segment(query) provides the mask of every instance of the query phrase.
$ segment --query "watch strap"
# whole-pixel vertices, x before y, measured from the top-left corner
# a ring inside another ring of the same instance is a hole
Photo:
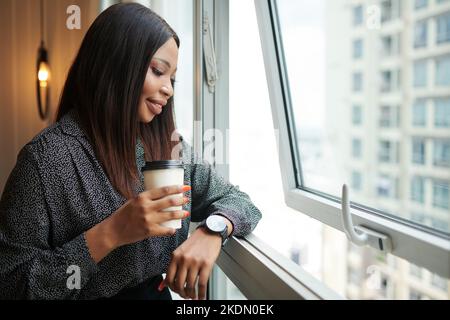
[[[215,232],[209,229],[206,222],[207,218],[200,222],[196,229],[203,227],[204,228],[209,232],[211,233],[220,235],[221,237],[222,245],[221,243],[222,248],[226,243],[228,240],[228,229],[226,226],[223,231],[219,233],[217,232]],[[223,216],[222,217],[225,219]]]

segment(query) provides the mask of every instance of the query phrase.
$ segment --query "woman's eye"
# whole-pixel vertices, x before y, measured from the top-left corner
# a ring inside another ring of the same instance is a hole
[[[155,68],[152,68],[153,72],[156,76],[160,76],[163,75],[163,72],[162,72]]]

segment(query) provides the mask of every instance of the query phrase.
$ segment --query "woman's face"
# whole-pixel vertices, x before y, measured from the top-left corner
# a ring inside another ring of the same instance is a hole
[[[144,83],[138,110],[138,114],[140,122],[147,123],[151,122],[154,117],[162,112],[162,108],[164,108],[169,98],[173,96],[174,91],[172,82],[175,80],[175,75],[177,67],[178,57],[178,48],[174,39],[170,38],[165,44],[158,49],[152,58]]]

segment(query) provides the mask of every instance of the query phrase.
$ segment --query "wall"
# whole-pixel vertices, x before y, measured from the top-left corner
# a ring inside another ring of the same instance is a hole
[[[21,148],[43,129],[51,123],[56,110],[62,88],[69,68],[77,52],[85,33],[99,12],[99,1],[93,0],[44,0],[44,38],[49,54],[51,73],[51,99],[50,120],[42,121],[39,117],[37,107],[35,85],[37,52],[40,42],[40,1],[32,0],[0,0],[0,134],[0,195],[7,179],[16,162],[17,155]],[[81,8],[81,29],[70,30],[66,28],[67,15],[66,8],[73,3]]]

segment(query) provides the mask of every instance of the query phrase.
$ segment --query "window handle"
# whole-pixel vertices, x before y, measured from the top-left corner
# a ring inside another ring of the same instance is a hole
[[[218,75],[216,58],[214,46],[214,37],[212,31],[211,25],[208,16],[208,12],[205,12],[203,23],[204,45],[203,47],[204,51],[204,55],[206,70],[207,81],[209,92],[214,93],[217,80],[218,80]]]
[[[389,236],[363,226],[354,226],[352,220],[350,209],[350,205],[348,188],[345,183],[342,188],[342,218],[343,228],[346,235],[349,240],[353,243],[360,246],[368,245],[386,253],[392,251],[392,242]]]

